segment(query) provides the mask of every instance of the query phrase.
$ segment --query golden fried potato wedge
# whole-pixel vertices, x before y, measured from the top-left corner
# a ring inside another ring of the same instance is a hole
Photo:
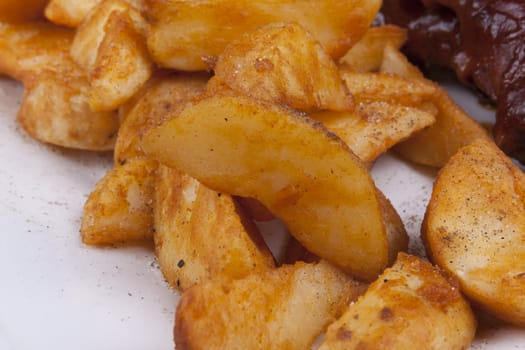
[[[125,241],[147,239],[153,237],[153,210],[155,175],[157,167],[157,161],[142,159],[135,159],[122,166],[117,166],[106,174],[103,179],[99,181],[85,203],[80,233],[84,244],[110,244]]]
[[[370,27],[361,39],[354,45],[353,45],[345,55],[339,59],[339,64],[345,65],[353,71],[364,72],[374,72],[379,70],[382,64],[385,47],[389,46],[393,48],[400,49],[406,40],[407,34],[406,29],[391,25],[376,27]]]
[[[357,298],[364,288],[336,268],[325,262],[314,264],[299,263],[285,266],[265,272],[252,274],[241,280],[227,281],[213,281],[194,286],[183,294],[176,312],[175,333],[176,348],[180,350],[191,349],[273,349],[277,350],[286,349],[292,350],[307,349],[330,321],[338,316],[342,308],[349,302]]]
[[[89,75],[90,84],[89,103],[93,111],[110,111],[116,109],[136,93],[152,75],[154,67],[146,46],[145,37],[138,31],[128,13],[113,12],[110,16],[106,25],[107,31],[99,47],[93,71]]]
[[[449,158],[454,154],[462,147],[469,144],[477,139],[482,139],[489,140],[490,138],[488,131],[482,127],[479,123],[466,114],[451,98],[442,88],[434,99],[434,104],[438,109],[438,113],[436,116],[436,122],[430,127],[415,134],[407,140],[396,145],[393,149],[406,159],[419,164],[435,167],[440,167],[446,164]]]
[[[12,25],[0,23],[0,71],[24,83],[25,92],[18,118],[26,131],[33,137],[43,142],[66,147],[91,150],[109,150],[113,148],[119,123],[116,113],[97,113],[90,110],[87,97],[88,83],[84,73],[74,64],[69,55],[69,50],[73,36],[72,31],[43,23]]]
[[[501,152],[492,141],[478,140],[459,150],[441,170],[437,177],[422,229],[422,235],[429,254],[436,263],[459,280],[462,290],[472,301],[495,316],[523,327],[525,323],[525,174]]]
[[[160,165],[157,179],[155,183],[154,236],[156,253],[162,272],[171,286],[180,290],[184,290],[196,284],[215,278],[237,279],[275,267],[272,254],[265,244],[256,226],[241,209],[230,195],[217,192],[209,189],[183,172]]]
[[[113,149],[119,125],[117,113],[109,112],[94,112],[90,110],[85,90],[87,86],[87,81],[84,77],[71,75],[67,77],[67,72],[49,72],[39,74],[37,78],[26,81],[24,95],[18,115],[19,121],[27,133],[34,138],[43,142],[64,147],[87,150],[102,151]]]
[[[195,73],[191,74],[172,74],[164,72],[159,72],[129,101],[119,109],[119,112],[122,123],[119,129],[114,154],[115,163],[122,164],[135,157],[143,157],[144,155],[139,142],[141,137],[148,131],[162,124],[176,109],[180,109],[184,106],[185,102],[201,93],[204,89],[209,76],[206,74],[199,74]]]
[[[153,63],[150,58],[146,45],[145,35],[148,25],[138,9],[123,0],[106,0],[92,10],[77,31],[71,49],[71,54],[76,63],[86,72],[90,82],[89,101],[91,108],[95,111],[109,111],[117,108],[137,92],[140,88],[151,76],[153,69]]]
[[[326,128],[341,138],[358,157],[365,163],[371,163],[380,155],[396,144],[408,138],[415,133],[435,123],[435,115],[427,111],[411,107],[403,106],[381,101],[359,102],[353,112],[341,112],[325,111],[312,113],[313,118],[323,123]]]
[[[267,0],[259,1],[237,0],[146,0],[146,10],[152,24],[151,32],[148,38],[148,45],[155,61],[161,66],[182,70],[205,70],[210,68],[208,62],[215,60],[228,43],[245,33],[267,24],[275,22],[298,22],[311,33],[323,46],[332,57],[337,58],[341,56],[365,33],[380,7],[382,1],[374,0],[329,1],[321,0],[289,0],[281,1]]]
[[[351,110],[353,106],[353,100],[341,78],[337,67],[332,59],[318,42],[298,24],[270,24],[231,42],[220,55],[214,68],[215,78],[226,84],[231,89],[252,97],[284,104],[293,108],[307,111],[314,110]]]
[[[383,101],[397,104],[407,106],[417,107],[433,98],[438,93],[438,89],[436,85],[425,80],[405,78],[396,75],[385,73],[364,73],[352,71],[346,68],[341,68],[341,75],[349,91],[354,97],[356,101]]]
[[[69,49],[75,32],[46,23],[38,23],[10,24],[0,22],[0,72],[20,81],[25,82],[37,76],[44,71],[60,71],[65,68],[71,71],[67,72],[76,76],[81,75],[81,70],[74,70],[74,65],[69,56]]]
[[[364,165],[347,147],[343,142],[304,114],[243,96],[222,96],[217,95],[196,101],[158,129],[153,130],[144,137],[142,147],[147,154],[165,164],[181,169],[216,191],[258,199],[274,214],[284,221],[291,233],[312,252],[330,261],[359,278],[366,280],[374,279],[388,263],[393,249],[396,254],[400,247],[391,244],[383,216],[380,197],[373,181]],[[406,235],[402,226],[396,233]]]
[[[438,269],[420,258],[401,253],[395,264],[381,275],[355,303],[349,306],[342,317],[328,327],[326,337],[319,350],[383,349],[387,350],[424,349],[442,350],[447,349],[467,349],[474,338],[476,327],[476,321],[470,307],[457,288],[443,277]]]
[[[424,79],[424,75],[417,67],[410,63],[406,56],[399,51],[399,48],[389,43],[384,48],[382,59],[379,70],[380,72],[394,74],[405,78]]]
[[[45,10],[45,15],[47,19],[56,24],[75,28],[79,26],[91,10],[104,0],[50,0]]]
[[[29,21],[38,19],[43,18],[44,9],[48,1],[49,0],[25,0],[22,4],[20,1],[12,0],[0,0],[0,21],[13,22],[18,22]]]
[[[406,159],[419,164],[435,167],[442,167],[457,150],[477,139],[490,139],[489,133],[477,122],[465,113],[450,97],[444,89],[431,82],[426,83],[436,85],[437,92],[432,99],[433,104],[437,107],[438,111],[434,125],[417,133],[407,140],[395,146],[394,150]],[[402,54],[394,50],[390,50],[384,57],[382,68],[383,72],[410,78],[418,78],[418,69],[410,64]]]

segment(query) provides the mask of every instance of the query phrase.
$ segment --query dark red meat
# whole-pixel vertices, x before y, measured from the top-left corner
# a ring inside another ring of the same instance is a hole
[[[379,20],[387,23],[399,25],[408,28],[408,42],[405,48],[408,55],[422,61],[448,66],[455,70],[458,77],[461,81],[475,86],[489,97],[497,106],[496,121],[494,132],[495,142],[508,154],[525,163],[525,1],[507,0],[384,0]]]

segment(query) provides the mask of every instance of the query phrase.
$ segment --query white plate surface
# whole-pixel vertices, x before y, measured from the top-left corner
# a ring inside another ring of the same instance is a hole
[[[132,246],[99,249],[82,245],[78,232],[83,203],[96,182],[111,166],[111,154],[70,151],[44,145],[29,138],[18,125],[15,118],[23,90],[18,83],[0,77],[0,158],[2,162],[0,173],[0,350],[65,349],[131,350],[148,349],[166,350],[173,349],[172,333],[174,312],[179,296],[167,288],[150,247]],[[434,171],[409,165],[387,154],[379,160],[372,172],[377,183],[397,208],[412,238],[411,251],[420,251],[421,247],[417,240],[422,217],[431,191]],[[480,331],[473,349],[525,349],[525,331],[492,323]],[[480,108],[475,98],[462,89],[452,86],[453,95],[473,114],[485,120],[492,114]]]

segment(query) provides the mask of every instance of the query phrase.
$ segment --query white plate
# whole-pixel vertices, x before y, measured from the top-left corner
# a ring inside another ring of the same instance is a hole
[[[161,275],[150,247],[133,246],[100,249],[82,245],[78,232],[83,203],[96,182],[111,166],[111,155],[71,151],[43,145],[29,138],[16,122],[16,113],[21,99],[22,87],[15,82],[0,77],[0,158],[4,164],[0,168],[0,350],[65,349],[128,349],[173,349],[172,333],[174,312],[178,296],[168,288]],[[431,191],[434,171],[406,164],[388,154],[379,160],[373,171],[378,186],[386,193],[400,213],[411,236],[417,238],[423,213]],[[472,349],[525,349],[525,331],[506,326],[484,326]],[[454,96],[466,102],[472,113],[480,113],[475,99],[460,89],[454,91]],[[417,251],[421,246],[414,241],[410,248]]]

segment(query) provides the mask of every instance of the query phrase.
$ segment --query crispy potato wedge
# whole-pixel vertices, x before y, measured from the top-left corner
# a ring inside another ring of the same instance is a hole
[[[252,97],[284,104],[300,110],[351,110],[353,106],[353,100],[341,78],[337,67],[332,59],[318,42],[298,24],[270,24],[247,34],[229,44],[219,56],[214,68],[215,78],[221,81],[234,90]]]
[[[47,19],[56,24],[75,28],[79,26],[91,10],[104,0],[50,0],[45,10],[45,15]]]
[[[436,121],[432,126],[417,133],[404,142],[398,144],[393,148],[396,152],[406,159],[419,164],[435,167],[440,167],[446,164],[449,158],[454,154],[462,147],[469,144],[477,139],[482,139],[489,140],[490,136],[487,130],[482,127],[479,123],[467,115],[450,97],[442,88],[434,99],[434,103],[438,110],[436,117]]]
[[[341,112],[325,111],[312,113],[313,118],[323,123],[326,128],[341,138],[358,157],[365,163],[371,163],[380,155],[396,144],[408,138],[415,133],[435,123],[435,117],[432,113],[416,108],[398,105],[383,101],[359,102],[353,112]]]
[[[441,350],[446,349],[467,349],[474,338],[476,327],[476,320],[468,303],[462,296],[459,290],[442,275],[439,270],[420,258],[401,253],[393,267],[386,269],[383,273],[354,304],[350,305],[341,318],[328,327],[326,338],[318,350],[382,349],[386,350],[425,349]]]
[[[390,44],[385,45],[382,57],[382,61],[380,65],[379,71],[385,73],[395,74],[402,77],[409,78],[420,79],[424,79],[423,73],[415,66],[409,62],[406,56],[399,51],[399,47],[397,47],[389,43]]]
[[[185,102],[201,93],[204,89],[209,76],[206,74],[172,74],[165,72],[159,72],[147,83],[137,95],[120,108],[119,112],[122,123],[119,129],[114,155],[115,163],[122,164],[135,157],[145,157],[140,145],[140,138],[148,131],[162,124],[173,113],[175,109],[180,109],[184,106]]]
[[[434,84],[421,79],[416,79],[404,78],[393,74],[383,73],[364,73],[352,71],[346,68],[341,68],[341,75],[347,87],[350,92],[358,102],[365,101],[383,101],[406,106],[417,107],[433,98],[438,92],[438,87]]]
[[[42,72],[49,71],[60,71],[63,69],[71,70],[68,73],[75,76],[81,75],[81,70],[75,70],[68,51],[74,35],[73,31],[45,23],[38,23],[10,24],[0,22],[0,72],[24,83],[29,80],[33,79]]]
[[[143,139],[142,147],[147,154],[165,164],[181,169],[216,191],[258,199],[274,214],[284,221],[291,233],[312,252],[330,261],[361,279],[370,280],[376,277],[389,262],[389,257],[400,249],[389,236],[387,225],[383,220],[382,202],[374,183],[363,164],[346,146],[343,142],[304,114],[243,96],[220,96],[216,95],[194,102],[169,121],[146,135]],[[406,238],[404,227],[392,231]]]
[[[391,25],[376,27],[370,27],[361,39],[354,45],[353,45],[345,55],[339,59],[339,64],[345,65],[353,71],[362,72],[374,72],[379,70],[382,64],[385,47],[388,46],[399,50],[406,40],[407,34],[406,29]]]
[[[148,25],[138,9],[123,0],[106,0],[93,9],[77,31],[71,49],[71,54],[76,63],[85,70],[90,82],[89,101],[91,108],[95,111],[109,111],[117,108],[137,92],[150,77],[153,71],[153,63],[150,58],[146,45],[145,35]]]
[[[146,46],[145,37],[137,29],[128,13],[113,12],[110,16],[106,25],[107,31],[99,47],[97,56],[93,70],[89,76],[90,82],[89,103],[93,111],[108,111],[116,109],[136,93],[152,75],[154,67]]]
[[[207,282],[193,287],[184,293],[179,303],[176,314],[175,331],[176,348],[180,350],[191,349],[279,349],[307,349],[330,321],[339,315],[342,308],[357,297],[365,288],[325,261],[315,264],[298,263],[260,273],[256,273],[240,280]]]
[[[155,61],[161,66],[182,70],[205,70],[210,68],[208,62],[215,60],[228,43],[246,33],[269,23],[286,21],[299,23],[315,37],[332,57],[337,58],[343,55],[366,31],[379,9],[381,2],[377,0],[327,1],[318,0],[284,1],[265,0],[261,1],[235,0],[204,0],[200,1],[184,0],[146,0],[146,10],[152,24],[151,32],[148,38],[148,45]]]
[[[114,146],[119,124],[116,113],[110,112],[93,112],[89,107],[85,90],[87,86],[87,80],[80,76],[68,76],[64,73],[59,75],[50,71],[41,74],[36,78],[25,83],[25,90],[18,116],[19,121],[28,134],[39,141],[69,148],[98,151],[112,150]]]
[[[0,0],[0,21],[13,22],[21,22],[34,20],[38,19],[43,18],[44,9],[48,1],[49,0],[25,0],[22,5],[20,1],[12,0]]]
[[[221,278],[234,279],[242,278],[251,273],[256,273],[275,267],[274,259],[255,225],[240,208],[231,196],[210,190],[196,180],[180,171],[160,165],[159,171],[155,185],[155,204],[154,215],[155,231],[154,236],[156,253],[162,271],[166,279],[173,288],[184,290],[194,285],[208,280]]]
[[[429,256],[440,266],[459,280],[463,292],[474,302],[495,316],[523,327],[525,323],[525,174],[507,158],[492,141],[478,140],[459,150],[441,170],[437,177],[422,229],[422,234]]]
[[[436,86],[437,91],[432,100],[438,111],[434,125],[417,133],[407,140],[395,146],[394,150],[406,159],[416,163],[434,167],[442,167],[454,153],[462,147],[479,138],[489,140],[489,133],[477,122],[466,114],[450,97],[444,89],[431,82],[427,82]],[[384,57],[382,68],[383,72],[415,79],[419,74],[417,68],[411,65],[402,54],[394,50],[390,50]]]
[[[105,112],[99,113],[90,110],[87,96],[88,82],[83,72],[74,64],[69,55],[69,48],[74,34],[69,30],[42,23],[11,25],[0,23],[0,71],[24,83],[25,91],[18,117],[26,132],[40,141],[66,147],[91,150],[109,150],[113,148],[119,123],[116,113]]]
[[[153,210],[155,175],[157,167],[157,161],[143,159],[135,159],[122,166],[117,166],[106,174],[103,179],[99,181],[85,203],[80,233],[84,244],[109,244],[132,240],[151,239],[153,235]]]

